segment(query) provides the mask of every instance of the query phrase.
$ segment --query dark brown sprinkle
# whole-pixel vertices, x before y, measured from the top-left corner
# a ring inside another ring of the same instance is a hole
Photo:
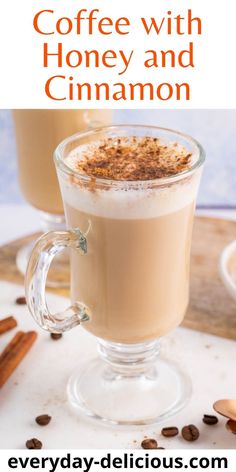
[[[133,140],[126,138],[115,140],[105,140],[96,148],[91,148],[90,152],[77,162],[77,169],[91,177],[118,180],[136,181],[157,179],[177,174],[189,168],[191,161],[191,156],[184,147],[174,148],[172,143],[166,146],[156,138],[146,137]]]
[[[183,438],[187,441],[192,441],[190,442],[197,440],[199,437],[199,431],[197,427],[191,424],[190,425],[184,426],[182,429],[182,434]]]
[[[62,338],[62,333],[50,333],[51,339],[56,340],[60,340],[58,339]]]
[[[227,431],[228,429],[231,433],[236,434],[236,421],[229,419],[226,424]]]
[[[44,415],[37,416],[35,419],[36,423],[41,426],[45,426],[48,425],[51,420],[51,416],[50,416],[46,414],[42,414]]]
[[[21,305],[26,305],[26,298],[23,296],[19,297],[17,297],[15,301],[16,304]]]
[[[31,439],[26,441],[26,448],[29,449],[42,449],[42,442],[39,440],[35,438],[33,438]]]
[[[218,423],[218,418],[214,415],[212,415],[204,414],[202,421],[206,424],[209,425],[214,425]]]
[[[142,441],[141,446],[144,449],[157,449],[158,445],[156,440],[151,438],[147,438]]]
[[[178,428],[173,426],[174,427],[166,427],[162,429],[161,434],[166,437],[173,437],[179,434],[179,432]]]

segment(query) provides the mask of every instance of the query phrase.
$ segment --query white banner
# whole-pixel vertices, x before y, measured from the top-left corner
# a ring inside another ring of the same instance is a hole
[[[30,471],[37,470],[48,472],[59,472],[67,470],[79,470],[82,472],[97,472],[104,469],[113,471],[120,470],[132,470],[136,471],[145,470],[175,470],[188,469],[197,471],[204,470],[226,470],[229,472],[235,472],[236,462],[236,452],[231,450],[201,450],[153,450],[149,451],[139,450],[115,450],[111,451],[99,450],[73,450],[69,451],[61,450],[34,451],[30,450],[6,450],[1,452],[0,459],[1,472],[7,472],[13,470],[21,471],[22,470]]]
[[[207,0],[149,0],[143,1],[111,0],[7,0],[0,3],[0,61],[1,65],[0,92],[0,108],[211,108],[236,108],[235,77],[235,32],[236,4],[235,0],[229,0],[214,2]]]

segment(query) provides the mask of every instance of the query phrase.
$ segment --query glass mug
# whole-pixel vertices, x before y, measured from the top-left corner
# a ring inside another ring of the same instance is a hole
[[[37,323],[46,330],[61,333],[80,324],[97,338],[100,356],[91,361],[80,364],[69,380],[67,389],[70,402],[79,410],[97,419],[115,424],[132,425],[156,423],[176,412],[187,402],[191,392],[191,382],[178,366],[168,360],[159,357],[159,339],[181,323],[187,308],[189,297],[189,271],[191,240],[195,203],[203,163],[205,158],[203,148],[193,139],[176,131],[150,126],[123,125],[106,127],[79,133],[63,141],[57,148],[54,156],[65,212],[68,231],[51,231],[42,236],[35,245],[29,263],[26,276],[26,290],[28,306]],[[116,140],[125,137],[156,137],[163,141],[182,144],[192,155],[190,168],[176,175],[147,181],[118,181],[99,178],[95,180],[68,167],[63,159],[72,151],[79,152],[81,146],[109,138]],[[52,259],[65,248],[70,248],[71,274],[71,305],[65,312],[53,314],[48,309],[45,294],[47,273]]]

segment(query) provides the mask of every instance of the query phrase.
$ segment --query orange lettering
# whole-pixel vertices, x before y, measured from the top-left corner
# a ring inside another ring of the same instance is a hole
[[[45,90],[46,94],[50,99],[58,101],[65,100],[66,100],[66,97],[62,98],[58,98],[52,95],[51,90],[51,86],[55,79],[66,79],[66,77],[61,75],[55,75],[57,76],[53,76],[47,80],[45,86]]]
[[[55,33],[53,32],[45,32],[40,29],[38,23],[40,16],[44,13],[54,13],[54,11],[52,10],[43,10],[39,12],[35,15],[33,22],[34,29],[39,33],[45,35],[50,35]]]

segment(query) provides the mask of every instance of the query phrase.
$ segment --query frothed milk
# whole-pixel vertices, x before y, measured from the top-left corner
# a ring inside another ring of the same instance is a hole
[[[67,136],[71,135],[90,126],[98,126],[98,124],[109,124],[112,113],[108,110],[14,110],[13,114],[15,125],[18,160],[19,178],[22,191],[28,202],[37,208],[43,211],[54,214],[63,214],[63,207],[61,197],[52,156],[55,148],[59,142]]]
[[[68,228],[79,228],[85,234],[87,241],[87,255],[81,255],[76,249],[71,252],[71,291],[72,301],[79,300],[88,306],[91,312],[91,320],[83,326],[96,336],[106,340],[121,343],[140,343],[144,341],[158,338],[181,323],[188,305],[190,248],[196,190],[200,175],[188,175],[180,180],[159,185],[157,179],[184,172],[189,166],[192,158],[185,149],[172,144],[158,143],[154,140],[142,138],[138,143],[118,140],[79,147],[68,154],[64,161],[66,165],[81,175],[85,174],[91,177],[90,184],[86,186],[79,177],[64,179],[60,176]],[[107,187],[105,182],[108,178],[113,180],[113,185]],[[98,180],[102,177],[104,179],[100,185]],[[153,185],[154,176],[157,184]],[[147,184],[152,180],[152,186]]]

